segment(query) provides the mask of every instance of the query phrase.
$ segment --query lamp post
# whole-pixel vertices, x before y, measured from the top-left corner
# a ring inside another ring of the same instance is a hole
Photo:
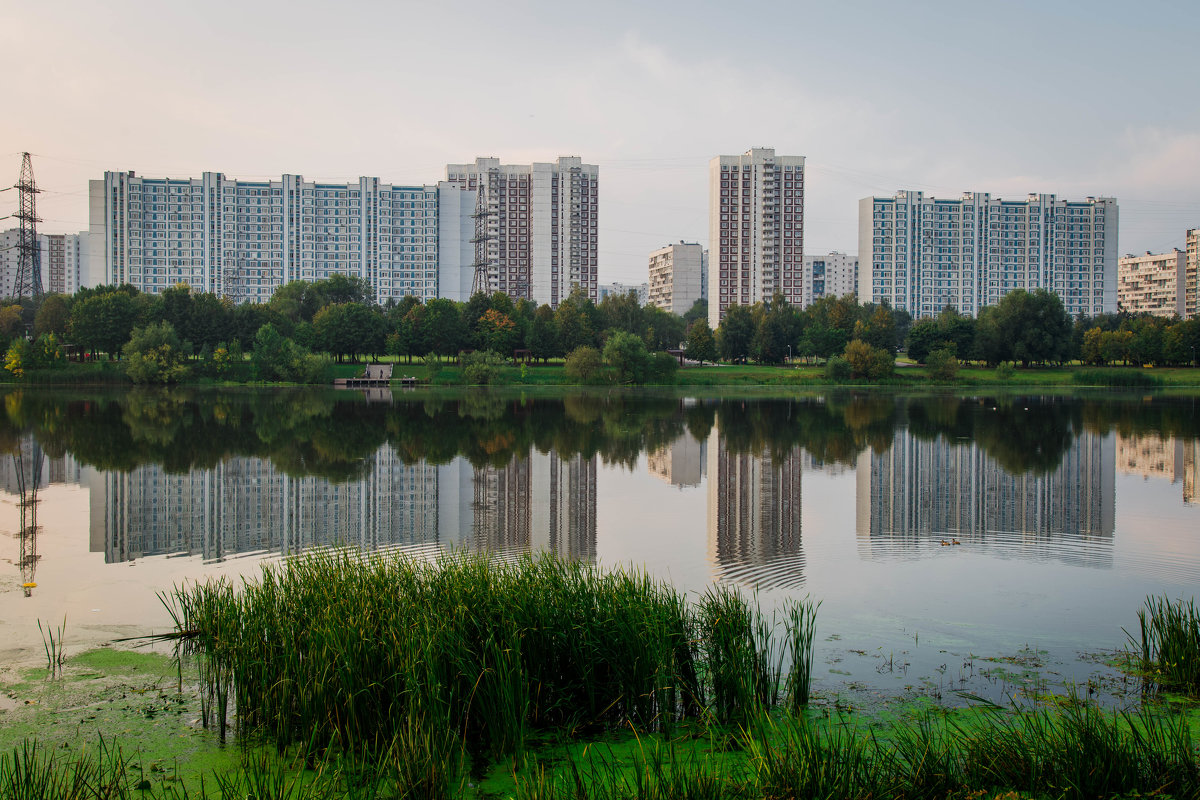
[[[792,347],[789,343],[788,346],[788,363],[790,367],[791,355],[792,351]]]

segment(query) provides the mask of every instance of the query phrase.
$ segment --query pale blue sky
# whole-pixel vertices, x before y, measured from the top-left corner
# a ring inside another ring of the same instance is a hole
[[[707,243],[707,160],[762,145],[807,158],[806,252],[857,250],[857,198],[911,187],[952,197],[967,189],[1020,198],[1029,192],[1118,197],[1121,253],[1182,247],[1186,227],[1200,227],[1200,63],[1185,34],[1200,14],[1195,2],[1079,2],[557,3],[74,2],[0,0],[0,73],[5,101],[0,118],[0,184],[16,179],[22,149],[34,152],[45,231],[66,232],[87,228],[86,181],[108,169],[132,169],[148,175],[192,176],[211,169],[235,177],[277,176],[285,172],[340,181],[370,174],[395,183],[432,183],[444,176],[444,165],[490,155],[514,164],[575,154],[601,166],[600,281],[644,281],[648,251],[679,238]],[[14,192],[0,193],[0,217],[15,210]]]

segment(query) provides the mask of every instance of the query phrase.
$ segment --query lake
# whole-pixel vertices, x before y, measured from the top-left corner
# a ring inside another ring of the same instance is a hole
[[[489,551],[506,558],[543,550],[610,568],[642,568],[692,594],[720,581],[754,593],[768,614],[787,598],[806,595],[820,602],[814,687],[820,701],[844,707],[920,698],[956,703],[977,695],[1004,702],[1077,682],[1102,701],[1121,705],[1136,687],[1104,663],[1137,625],[1136,613],[1148,594],[1191,597],[1200,581],[1200,396],[1183,394],[821,391],[806,393],[561,392],[248,389],[85,390],[5,389],[0,429],[0,664],[44,661],[37,623],[65,626],[70,649],[166,630],[170,619],[157,594],[183,582],[215,575],[253,575],[264,562],[318,548],[348,546],[370,551],[403,550],[426,558],[451,547]]]

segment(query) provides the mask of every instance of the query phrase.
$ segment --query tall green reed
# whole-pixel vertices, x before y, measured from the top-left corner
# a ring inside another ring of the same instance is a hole
[[[1147,598],[1145,607],[1138,612],[1140,639],[1127,633],[1140,669],[1149,681],[1164,689],[1182,692],[1194,697],[1200,697],[1200,611],[1192,598],[1186,601],[1152,596]]]

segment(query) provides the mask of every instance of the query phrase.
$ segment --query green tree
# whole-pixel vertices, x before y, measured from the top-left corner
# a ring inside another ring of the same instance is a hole
[[[703,319],[707,321],[708,317],[708,301],[704,299],[698,299],[693,304],[691,308],[683,314],[683,320],[686,326],[689,326],[698,320]]]
[[[554,313],[548,305],[544,304],[536,309],[526,334],[525,347],[530,350],[533,357],[543,361],[562,354],[559,344],[559,338]]]
[[[70,307],[68,298],[60,294],[46,294],[35,315],[34,324],[34,332],[36,336],[52,333],[60,337],[65,336],[69,321]]]
[[[559,336],[559,349],[563,352],[571,352],[579,347],[595,344],[595,330],[592,324],[592,318],[587,307],[592,304],[581,292],[573,292],[569,298],[561,303],[555,313],[555,323]]]
[[[700,362],[715,361],[717,356],[716,341],[706,318],[698,318],[692,324],[688,332],[685,354],[689,359]]]
[[[623,383],[644,383],[649,362],[650,356],[642,339],[635,334],[617,330],[610,336],[603,349],[603,360],[616,371],[618,382]]]
[[[685,324],[681,317],[663,309],[653,306],[648,306],[643,310],[644,328],[641,336],[650,350],[664,350],[677,348],[685,341]]]
[[[744,306],[734,304],[728,307],[716,333],[717,346],[722,359],[730,361],[744,361],[750,352],[755,330],[754,322],[750,309]]]
[[[339,363],[347,354],[356,362],[358,353],[378,354],[383,351],[385,325],[382,315],[375,309],[358,302],[328,304],[314,317],[313,327],[317,342],[322,349],[336,356]]]
[[[867,318],[856,321],[854,327],[854,338],[862,340],[875,349],[885,350],[894,356],[896,348],[896,326],[891,310],[885,305],[880,304],[874,307]]]
[[[135,383],[176,383],[186,378],[189,372],[184,360],[177,334],[170,322],[165,321],[134,329],[128,342],[123,349],[123,368],[127,376]]]
[[[750,350],[758,362],[776,364],[782,363],[789,353],[790,349],[796,345],[796,319],[792,309],[782,294],[777,293],[768,304],[754,306],[752,313],[755,324],[755,331]]]
[[[135,323],[136,313],[132,297],[124,291],[114,291],[87,297],[72,306],[69,327],[70,336],[73,342],[94,353],[99,351],[108,353],[111,357],[119,353],[124,344],[129,340]]]
[[[458,305],[449,299],[437,298],[428,301],[424,306],[421,336],[423,343],[439,355],[454,355],[466,346],[467,338],[467,329]]]

